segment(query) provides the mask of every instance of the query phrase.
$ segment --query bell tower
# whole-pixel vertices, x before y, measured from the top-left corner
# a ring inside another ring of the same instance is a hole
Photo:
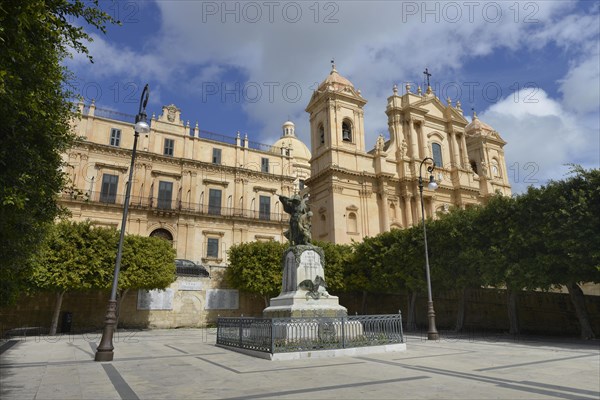
[[[318,158],[325,152],[337,149],[355,152],[365,152],[364,113],[363,108],[367,101],[360,95],[360,90],[356,90],[349,80],[340,75],[332,62],[332,68],[328,76],[313,94],[306,110],[310,115],[311,143],[311,152],[314,158]]]
[[[363,209],[359,193],[363,184],[345,178],[345,168],[355,171],[362,169],[360,160],[368,155],[365,149],[364,114],[363,108],[367,102],[350,81],[339,74],[333,63],[330,73],[313,94],[306,109],[310,116],[311,144],[311,176],[307,181],[310,193],[310,206],[313,213],[312,233],[314,239],[335,242],[347,242],[349,230],[358,240],[365,231],[364,226],[367,213]]]

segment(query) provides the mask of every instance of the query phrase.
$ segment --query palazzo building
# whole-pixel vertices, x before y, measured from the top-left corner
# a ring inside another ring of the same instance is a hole
[[[435,191],[427,190],[429,161],[423,165],[425,214],[428,218],[454,207],[463,207],[484,203],[488,197],[497,193],[511,195],[503,148],[506,143],[495,130],[474,116],[472,123],[465,119],[460,103],[453,105],[449,99],[444,105],[429,86],[423,94],[420,87],[415,94],[407,84],[403,95],[395,85],[387,103],[386,114],[388,118],[389,140],[380,135],[374,148],[368,151],[365,145],[364,114],[363,108],[367,102],[349,80],[340,75],[333,65],[330,73],[313,94],[306,109],[310,116],[311,144],[311,175],[307,182],[311,197],[313,239],[339,243],[349,243],[395,228],[404,228],[419,223],[421,215],[418,181],[421,163],[427,156],[435,160],[434,178],[440,187]]]
[[[228,137],[199,130],[197,123],[194,128],[181,120],[180,110],[173,105],[163,107],[162,114],[151,118],[151,133],[139,136],[126,233],[162,237],[172,242],[178,258],[190,260],[205,266],[226,267],[228,246],[243,242],[259,240],[284,240],[283,233],[288,227],[288,215],[283,212],[277,194],[289,196],[301,191],[310,171],[310,153],[307,147],[295,137],[293,122],[284,123],[282,137],[273,146],[257,143],[240,136]],[[62,196],[61,203],[69,209],[74,220],[91,220],[95,225],[120,227],[134,137],[133,121],[135,117],[97,108],[93,103],[89,106],[79,105],[81,119],[74,121],[74,131],[78,138],[75,144],[65,155],[65,170],[70,180],[70,185]]]

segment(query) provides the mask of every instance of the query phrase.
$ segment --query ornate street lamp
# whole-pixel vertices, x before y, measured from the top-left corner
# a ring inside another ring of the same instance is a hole
[[[129,206],[134,166],[136,155],[136,150],[139,133],[146,134],[150,132],[150,127],[147,121],[147,116],[145,110],[149,96],[149,86],[146,84],[143,90],[140,101],[139,111],[135,119],[135,130],[133,147],[130,167],[129,172],[129,179],[127,183],[123,214],[117,253],[113,280],[111,292],[104,323],[103,334],[95,356],[95,361],[112,361],[114,356],[113,349],[113,335],[116,325],[117,302],[116,298],[124,238],[126,229],[126,225]]]
[[[427,336],[428,340],[438,340],[439,336],[435,322],[435,314],[432,297],[432,296],[429,261],[426,228],[426,220],[423,197],[423,189],[422,166],[428,160],[432,162],[432,165],[427,167],[427,171],[430,175],[428,187],[431,190],[436,190],[438,186],[434,179],[433,172],[435,165],[435,161],[430,157],[426,157],[421,161],[419,169],[419,178],[418,183],[419,187],[423,225],[425,252],[425,265],[428,294],[428,311],[427,311],[429,326]]]

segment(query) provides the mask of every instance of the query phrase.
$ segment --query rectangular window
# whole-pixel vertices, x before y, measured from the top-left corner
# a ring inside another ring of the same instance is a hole
[[[219,258],[219,239],[217,238],[208,238],[207,241],[207,257],[214,258]]]
[[[173,186],[172,182],[161,181],[159,182],[158,203],[157,207],[160,209],[171,209],[172,191]]]
[[[221,203],[222,191],[218,189],[210,189],[209,192],[209,200],[208,213],[211,214],[216,215],[220,215],[221,213]]]
[[[270,220],[270,210],[271,198],[267,196],[260,196],[259,201],[259,219],[266,220]]]
[[[101,190],[100,197],[100,202],[107,203],[111,203],[115,204],[116,200],[118,181],[118,175],[104,174],[103,173]]]
[[[112,128],[111,130],[110,141],[110,145],[112,146],[119,147],[120,145],[121,131],[120,129]]]
[[[164,142],[164,152],[163,154],[167,156],[173,156],[174,146],[174,140],[172,139],[165,139]]]
[[[267,158],[261,158],[261,172],[269,173],[269,159]]]
[[[441,145],[437,143],[433,143],[432,146],[433,159],[437,168],[443,168],[442,150]]]
[[[221,149],[213,148],[212,161],[213,164],[221,164]]]

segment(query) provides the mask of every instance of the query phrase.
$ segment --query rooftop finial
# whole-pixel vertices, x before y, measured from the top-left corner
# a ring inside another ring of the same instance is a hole
[[[333,57],[331,60],[332,73],[334,71],[336,71],[335,64],[335,60]]]
[[[418,86],[417,90],[417,94],[420,96],[422,95],[422,91],[421,86]]]
[[[394,84],[393,87],[393,91],[394,95],[397,95],[398,93],[398,89],[397,84]]]
[[[471,108],[473,115],[473,119],[478,119],[477,114],[474,107]]]
[[[448,106],[452,106],[452,101],[450,97],[448,96],[446,100],[448,105]]]
[[[411,88],[411,87],[410,83],[406,83],[405,87],[407,95],[409,92],[410,94]]]

